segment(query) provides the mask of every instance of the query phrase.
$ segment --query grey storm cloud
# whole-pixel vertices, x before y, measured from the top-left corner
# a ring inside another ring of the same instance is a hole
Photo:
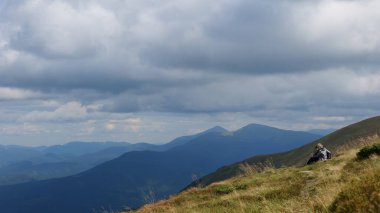
[[[321,1],[303,0],[297,1],[265,0],[222,0],[218,1],[192,0],[179,1],[167,0],[160,1],[142,0],[119,1],[81,0],[23,0],[19,1],[1,1],[0,9],[0,101],[4,103],[0,114],[7,114],[12,107],[16,109],[11,115],[22,114],[21,122],[36,122],[49,120],[74,122],[69,111],[77,112],[86,109],[86,114],[79,120],[94,119],[92,113],[115,113],[135,113],[140,112],[208,114],[227,113],[245,113],[257,117],[265,117],[272,119],[286,115],[306,117],[319,115],[364,117],[378,113],[380,86],[379,62],[380,56],[380,12],[380,2],[375,0],[349,1]],[[61,109],[59,104],[69,107]],[[15,107],[22,103],[25,107]]]
[[[212,72],[222,72],[260,74],[305,72],[344,67],[353,68],[372,66],[378,67],[379,43],[377,36],[380,30],[376,8],[380,4],[375,1],[369,0],[357,2],[347,1],[273,1],[224,0],[217,3],[210,1],[161,1],[160,4],[147,1],[111,1],[107,3],[100,1],[30,1],[8,1],[2,16],[1,32],[4,70],[2,74],[4,77],[3,84],[27,85],[25,78],[29,78],[29,82],[36,81],[36,85],[49,85],[49,80],[58,86],[67,84],[69,88],[80,86],[77,82],[79,78],[86,87],[87,82],[96,82],[93,86],[110,87],[106,82],[115,82],[116,88],[119,80],[125,80],[126,84],[159,76],[166,70],[179,70],[183,72],[198,71],[207,73]],[[20,74],[13,74],[16,68]],[[54,76],[61,80],[54,81]],[[46,82],[38,81],[46,78]]]
[[[122,112],[130,112],[142,110],[146,111],[181,112],[196,112],[201,113],[224,112],[244,112],[272,110],[276,110],[311,111],[317,108],[327,108],[329,107],[341,109],[346,108],[356,108],[372,110],[376,110],[380,102],[378,98],[380,90],[380,74],[376,73],[364,73],[358,74],[354,72],[345,70],[315,72],[295,75],[249,76],[226,76],[221,80],[202,85],[196,87],[170,88],[153,93],[136,95],[128,93],[123,93],[117,96],[113,97],[113,102],[105,107],[106,110]]]
[[[378,40],[372,36],[378,25],[373,21],[379,16],[369,9],[371,3],[367,2],[346,3],[330,1],[246,1],[234,1],[224,8],[214,11],[210,10],[209,15],[198,21],[188,22],[184,25],[173,27],[172,33],[161,40],[143,48],[142,57],[154,65],[168,68],[177,67],[233,72],[245,72],[255,74],[282,73],[303,72],[313,70],[319,70],[333,67],[360,66],[377,63],[379,57]],[[367,4],[367,8],[360,8],[359,4]],[[355,4],[351,5],[339,6],[339,4]],[[363,25],[363,21],[368,21],[367,25]],[[168,20],[169,24],[176,21]],[[373,6],[378,5],[372,1]],[[370,43],[375,44],[372,48]],[[340,11],[345,9],[349,11]]]

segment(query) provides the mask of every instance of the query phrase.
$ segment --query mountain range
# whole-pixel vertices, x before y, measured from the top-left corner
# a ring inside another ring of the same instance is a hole
[[[17,183],[61,177],[75,174],[91,168],[99,164],[117,157],[125,152],[139,150],[153,150],[158,149],[158,146],[150,144],[141,143],[137,144],[132,144],[124,142],[71,142],[66,144],[43,147],[0,146],[0,185],[12,184]]]
[[[252,124],[232,132],[226,130],[220,127],[216,127],[200,134],[182,137],[175,140],[154,151],[134,151],[128,152],[112,160],[103,163],[79,174],[61,178],[10,185],[0,187],[0,207],[4,212],[11,213],[37,212],[41,213],[54,212],[58,213],[63,212],[80,213],[93,212],[105,210],[112,211],[120,210],[126,207],[137,208],[145,203],[164,198],[181,190],[193,180],[207,174],[224,165],[239,161],[252,156],[280,152],[294,148],[318,139],[319,135],[304,132],[284,130],[257,124]]]
[[[139,143],[133,144],[125,142],[71,142],[66,144],[49,146],[31,147],[8,145],[0,145],[0,185],[5,185],[40,180],[63,177],[76,174],[82,172],[102,163],[115,158],[127,152],[134,151],[142,151],[146,150],[155,151],[164,151],[187,142],[203,134],[216,131],[226,131],[221,127],[215,127],[197,134],[179,137],[167,143],[157,145],[145,143]]]

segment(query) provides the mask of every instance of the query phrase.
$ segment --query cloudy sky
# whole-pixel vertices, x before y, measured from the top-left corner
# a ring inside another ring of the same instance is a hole
[[[181,135],[190,134],[218,125],[234,130],[249,123],[260,123],[288,129],[305,130],[316,128],[337,128],[380,113],[380,1],[372,0],[293,0],[160,0],[23,0],[13,1],[0,0],[0,144],[45,145],[62,143],[75,140],[86,141],[120,141],[162,143]]]

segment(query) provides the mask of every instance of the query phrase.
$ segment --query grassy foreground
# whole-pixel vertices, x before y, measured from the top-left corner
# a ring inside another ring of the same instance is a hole
[[[134,212],[143,213],[152,212],[173,213],[198,212],[202,213],[229,212],[329,212],[380,212],[380,157],[374,157],[359,161],[356,157],[356,153],[365,145],[376,143],[380,143],[379,136],[360,140],[340,149],[332,159],[324,162],[320,162],[310,166],[281,168],[275,169],[269,165],[240,165],[244,174],[225,181],[213,184],[205,188],[192,188],[168,199],[144,206]]]

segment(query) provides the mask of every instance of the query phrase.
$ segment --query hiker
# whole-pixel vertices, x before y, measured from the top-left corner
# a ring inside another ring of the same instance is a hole
[[[307,165],[312,164],[319,161],[324,161],[328,159],[331,159],[331,152],[324,147],[321,143],[319,143],[315,146],[315,150],[311,158],[308,160]]]

